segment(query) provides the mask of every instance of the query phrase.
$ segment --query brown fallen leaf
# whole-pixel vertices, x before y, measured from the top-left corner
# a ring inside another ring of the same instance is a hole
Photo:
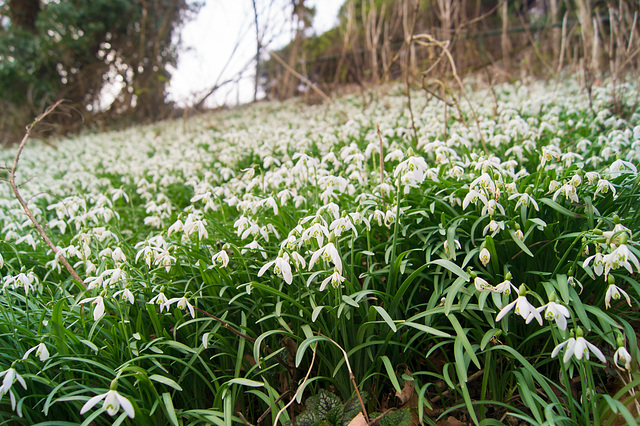
[[[367,426],[368,424],[362,412],[359,412],[357,416],[352,419],[348,426]]]
[[[415,392],[414,387],[414,382],[409,380],[404,381],[404,386],[401,392],[396,392],[396,397],[399,398],[401,405],[403,405],[410,401],[412,397]]]

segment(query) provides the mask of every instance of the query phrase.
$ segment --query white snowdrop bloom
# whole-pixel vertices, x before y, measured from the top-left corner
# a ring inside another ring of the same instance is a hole
[[[329,283],[331,283],[334,288],[337,288],[341,283],[345,281],[345,279],[337,269],[338,268],[334,268],[334,272],[328,277],[323,280],[319,289],[321,291],[322,291],[326,288]]]
[[[593,269],[597,276],[601,276],[604,271],[605,261],[604,257],[601,252],[595,252],[597,253],[589,257],[583,262],[583,268],[586,268],[593,260]]]
[[[4,265],[4,260],[1,252],[0,255],[0,269],[2,269]]]
[[[201,241],[208,238],[208,233],[205,227],[206,225],[206,220],[202,220],[198,218],[193,214],[189,214],[186,219],[183,226],[183,231],[186,236],[189,236],[197,231],[199,240]]]
[[[17,372],[14,367],[10,367],[10,368],[0,373],[0,378],[4,377],[2,384],[0,387],[0,400],[5,394],[9,393],[10,397],[10,401],[12,410],[15,410],[16,406],[16,399],[12,389],[12,385],[17,381],[26,391],[27,388],[25,380]]]
[[[168,300],[164,303],[164,306],[168,311],[171,304],[176,303],[176,307],[181,310],[188,310],[193,319],[195,316],[195,310],[193,306],[188,302],[186,295],[179,298],[172,298]],[[161,310],[162,312],[162,307]]]
[[[482,278],[478,277],[474,277],[474,285],[476,289],[480,292],[484,292],[491,291],[495,288],[487,282],[487,281]]]
[[[484,205],[488,204],[487,203],[487,199],[485,195],[473,189],[470,189],[463,201],[462,207],[464,211],[466,209],[470,203],[476,204],[479,200],[483,202]]]
[[[590,185],[594,185],[596,181],[597,181],[601,178],[600,177],[599,173],[592,171],[585,173],[585,177]]]
[[[544,316],[548,321],[555,321],[558,326],[561,330],[566,330],[567,326],[567,321],[570,317],[570,313],[568,309],[564,306],[553,301],[549,301],[547,304],[537,308],[538,312],[545,311]]]
[[[259,278],[263,275],[269,267],[274,266],[273,270],[274,274],[278,276],[282,276],[286,283],[291,285],[292,281],[292,273],[291,268],[289,264],[289,255],[285,252],[286,253],[281,252],[275,260],[268,262],[262,266],[257,275]]]
[[[113,294],[114,298],[120,295],[122,295],[123,300],[127,300],[130,304],[134,304],[135,298],[132,292],[127,288],[118,291]]]
[[[454,258],[455,260],[454,253],[449,249],[448,240],[445,240],[443,244],[443,248],[446,256],[450,258]],[[454,239],[454,244],[455,248],[460,249],[461,249],[461,245],[459,241],[456,239]]]
[[[503,215],[505,215],[505,211],[501,204],[499,204],[496,200],[492,199],[489,199],[484,205],[481,212],[482,215],[487,214],[492,217],[496,214],[496,211],[498,211]]]
[[[541,326],[543,323],[540,313],[526,298],[526,291],[519,291],[520,293],[519,297],[514,301],[505,306],[499,313],[496,318],[496,322],[500,321],[505,315],[513,309],[515,313],[519,315],[525,320],[528,325],[534,317]]]
[[[98,321],[105,313],[105,309],[104,300],[102,296],[95,296],[97,297],[85,298],[78,302],[78,304],[83,304],[89,302],[95,305],[93,312],[93,317],[94,321]]]
[[[168,229],[167,235],[170,236],[174,233],[182,230],[184,226],[183,222],[179,219],[171,225]]]
[[[291,257],[293,260],[293,262],[297,269],[300,270],[306,268],[306,261],[298,252],[294,251],[292,252],[291,253]]]
[[[399,149],[395,149],[387,154],[384,159],[385,162],[394,161],[399,161],[403,159],[405,155],[403,151]]]
[[[510,295],[512,291],[513,290],[517,292],[518,290],[512,283],[510,280],[511,275],[507,273],[507,277],[504,281],[493,287],[490,290],[497,293],[501,293],[506,295]]]
[[[335,266],[335,267],[340,274],[342,273],[342,261],[338,252],[335,246],[331,241],[324,246],[314,252],[309,263],[309,270],[311,270],[314,265],[320,257],[325,261],[329,262],[330,260]]]
[[[633,163],[619,159],[617,159],[608,167],[610,178],[615,178],[621,175],[623,171],[629,169],[632,173],[637,174],[637,169]]]
[[[601,362],[606,363],[606,359],[601,351],[594,345],[588,342],[581,336],[576,338],[572,337],[556,346],[552,353],[552,357],[556,357],[562,348],[567,347],[562,362],[567,363],[574,355],[577,360],[581,360],[584,356],[588,360],[590,351],[596,355]]]
[[[615,285],[614,284],[610,284],[606,293],[605,298],[605,306],[607,309],[611,307],[611,300],[615,301],[620,300],[623,295],[629,306],[631,306],[631,301],[629,296],[626,292]]]
[[[22,358],[22,359],[26,359],[31,353],[35,352],[35,356],[39,358],[42,362],[46,361],[50,356],[50,354],[44,342],[42,342],[37,345],[33,347],[26,351]]]
[[[160,312],[162,312],[166,307],[168,311],[168,306],[167,304],[168,300],[166,296],[165,296],[163,292],[159,292],[158,294],[151,299],[150,299],[148,303],[152,304],[156,304],[160,306]]]
[[[615,200],[616,197],[617,198],[615,186],[612,183],[605,179],[600,179],[597,184],[596,190],[594,193],[594,198],[596,197],[598,193],[607,194],[610,189]]]
[[[132,404],[128,399],[121,395],[116,390],[112,389],[105,393],[97,395],[89,399],[83,406],[80,411],[81,416],[95,406],[98,403],[104,399],[102,408],[112,417],[119,412],[120,408],[126,413],[129,418],[135,418],[135,412]]]
[[[491,256],[489,250],[485,247],[480,251],[479,256],[479,258],[483,265],[484,266],[485,266],[490,262],[490,258]]]
[[[326,226],[319,222],[315,222],[301,234],[301,243],[307,241],[312,238],[315,238],[319,246],[323,245],[325,237],[329,238],[329,231]]]
[[[563,185],[559,182],[555,180],[552,180],[549,184],[548,194],[549,193],[550,193],[558,191],[562,186]]]
[[[625,267],[630,274],[633,274],[633,266],[635,266],[637,271],[640,272],[640,263],[638,259],[632,251],[628,248],[627,244],[622,243],[618,246],[610,255],[613,259],[612,263],[615,269],[621,267]]]
[[[632,358],[630,354],[624,346],[620,346],[616,351],[614,355],[613,360],[614,364],[620,368],[621,368],[619,363],[623,363],[626,370],[631,371],[631,366]]]
[[[353,213],[349,213],[349,217],[351,218],[351,222],[355,225],[359,225],[363,222],[367,230],[371,230],[370,221],[363,215],[359,212],[355,212]]]
[[[225,268],[227,267],[230,259],[226,250],[220,250],[220,251],[213,255],[212,258],[212,263],[220,267]]]
[[[245,245],[241,251],[241,254],[244,254],[248,252],[253,252],[251,253],[259,252],[265,260],[267,256],[262,246],[255,240],[250,243]]]
[[[349,216],[345,216],[337,219],[332,222],[329,227],[329,230],[334,232],[335,236],[338,236],[345,232],[349,230],[353,230],[354,234],[358,237],[358,233],[353,224]]]
[[[556,201],[559,195],[564,195],[566,199],[571,201],[575,203],[579,203],[579,199],[577,195],[577,191],[575,186],[570,183],[566,183],[556,190],[553,196],[553,201]]]
[[[504,230],[505,226],[504,221],[499,221],[491,220],[489,224],[483,229],[483,236],[486,236],[490,231],[492,237],[496,237],[495,236],[500,230]]]
[[[515,205],[514,209],[518,209],[521,206],[527,206],[530,204],[534,207],[536,211],[539,211],[539,208],[537,202],[532,198],[530,194],[526,193],[517,193],[510,196],[509,196],[508,200],[512,200],[513,199],[518,198],[518,200]]]

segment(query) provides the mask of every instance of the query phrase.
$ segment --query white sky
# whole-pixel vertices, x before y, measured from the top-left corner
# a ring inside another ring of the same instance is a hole
[[[180,106],[188,105],[210,90],[217,82],[221,83],[237,75],[255,55],[256,45],[252,0],[205,0],[205,4],[196,18],[185,25],[182,32],[182,43],[184,51],[180,54],[177,67],[173,74],[169,88],[169,99],[177,101]],[[238,84],[229,84],[218,91],[206,101],[208,106],[216,106],[224,103],[231,104],[253,100],[255,62],[247,69],[244,79]],[[268,34],[280,34],[269,47],[275,49],[282,47],[291,39],[292,29],[283,5],[291,5],[291,0],[256,0],[259,10],[270,3],[278,3],[270,11],[269,25],[272,27]],[[313,25],[314,33],[319,34],[333,27],[337,22],[337,12],[345,0],[307,0],[308,4],[317,8]],[[220,74],[231,56],[234,46],[240,41],[238,48],[223,75]],[[264,26],[267,20],[264,14],[259,24]]]

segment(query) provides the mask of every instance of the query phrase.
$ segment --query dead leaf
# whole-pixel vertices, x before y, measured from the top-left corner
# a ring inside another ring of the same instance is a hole
[[[396,397],[399,398],[401,405],[403,405],[407,403],[412,397],[415,392],[414,387],[414,385],[413,381],[407,380],[404,382],[404,386],[401,392],[396,392]]]
[[[368,424],[362,412],[359,412],[357,416],[352,419],[348,426],[367,426]]]

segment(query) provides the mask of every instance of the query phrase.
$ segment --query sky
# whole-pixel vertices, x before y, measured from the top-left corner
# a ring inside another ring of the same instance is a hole
[[[195,19],[185,25],[181,33],[183,49],[179,57],[177,67],[173,72],[169,88],[169,99],[177,102],[181,106],[189,105],[206,93],[214,86],[238,75],[254,57],[256,49],[256,39],[253,13],[252,0],[205,0],[205,3]],[[288,17],[291,11],[285,11],[283,5],[291,4],[290,0],[255,0],[263,18],[259,25],[264,26],[268,20],[267,39],[273,40],[269,47],[274,50],[282,47],[290,41],[293,32]],[[220,89],[208,99],[206,105],[210,107],[247,102],[253,100],[255,64],[251,63],[238,84],[229,84]],[[313,33],[319,34],[333,27],[337,22],[338,10],[345,0],[307,0],[308,4],[317,8],[313,24]],[[278,3],[269,9],[266,7],[271,3]],[[237,43],[236,53],[231,55]]]

